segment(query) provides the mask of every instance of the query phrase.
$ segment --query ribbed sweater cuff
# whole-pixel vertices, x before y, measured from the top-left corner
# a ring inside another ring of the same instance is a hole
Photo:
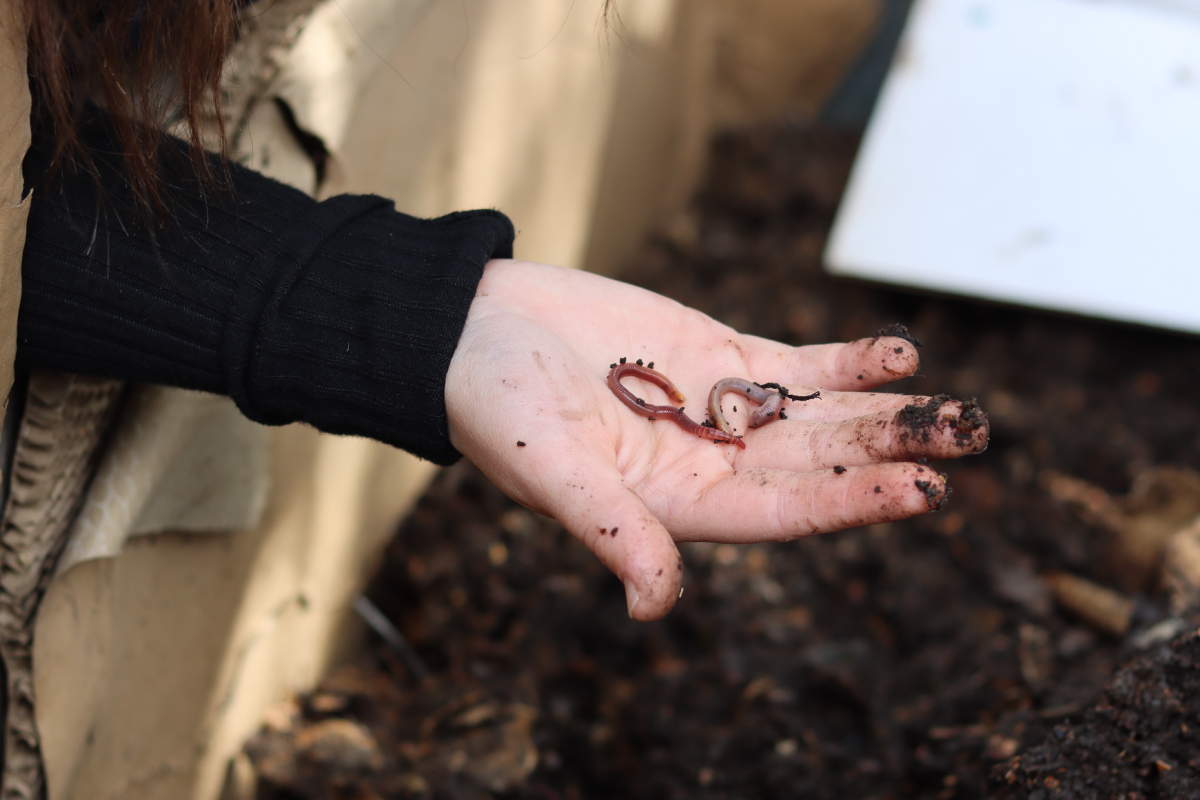
[[[495,211],[462,212],[428,221],[395,213],[390,202],[378,197],[345,195],[324,202],[275,239],[243,275],[234,292],[222,345],[226,389],[247,417],[270,425],[302,420],[328,432],[367,436],[402,448],[438,464],[452,463],[460,456],[450,444],[444,394],[446,375],[484,266],[493,257],[511,257],[513,229],[508,219]]]

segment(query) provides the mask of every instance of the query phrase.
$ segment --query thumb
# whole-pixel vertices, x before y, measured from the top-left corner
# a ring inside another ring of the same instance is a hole
[[[585,469],[576,461],[570,473],[580,477],[568,481],[564,492],[558,494],[551,514],[580,540],[624,583],[628,610],[631,618],[641,621],[653,621],[665,616],[673,607],[681,592],[683,569],[681,556],[670,534],[634,491],[625,484],[620,473],[612,465],[591,463],[592,469]]]

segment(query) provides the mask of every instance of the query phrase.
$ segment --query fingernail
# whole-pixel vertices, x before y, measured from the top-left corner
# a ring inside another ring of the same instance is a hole
[[[627,597],[627,601],[628,615],[632,618],[635,609],[640,599],[638,591],[631,580],[626,580],[625,585]]]

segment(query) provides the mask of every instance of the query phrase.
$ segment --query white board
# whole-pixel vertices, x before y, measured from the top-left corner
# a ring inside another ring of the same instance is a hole
[[[826,252],[827,269],[837,274],[1200,333],[1200,2],[1156,0],[918,0],[871,120]]]

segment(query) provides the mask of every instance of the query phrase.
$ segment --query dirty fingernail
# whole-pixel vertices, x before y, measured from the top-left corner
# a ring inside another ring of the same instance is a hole
[[[928,480],[916,479],[914,483],[915,487],[925,495],[926,502],[930,510],[939,511],[948,503],[952,488],[946,484],[946,475],[942,475],[930,476]]]
[[[628,614],[632,618],[635,609],[640,599],[638,590],[631,580],[626,579],[625,584],[627,599]]]

